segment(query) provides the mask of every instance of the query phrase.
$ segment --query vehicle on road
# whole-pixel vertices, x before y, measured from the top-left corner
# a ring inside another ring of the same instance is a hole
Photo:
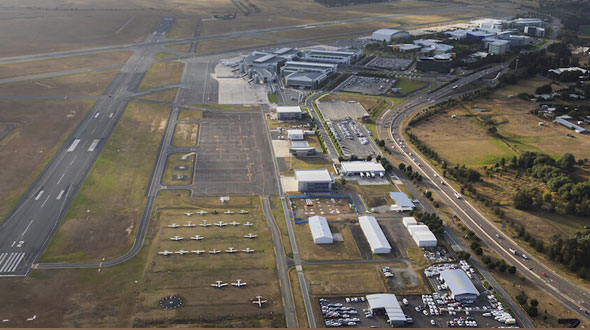
[[[522,254],[522,258],[526,260],[530,258],[525,254]]]
[[[459,193],[455,192],[454,194],[457,199],[462,199],[462,197]]]

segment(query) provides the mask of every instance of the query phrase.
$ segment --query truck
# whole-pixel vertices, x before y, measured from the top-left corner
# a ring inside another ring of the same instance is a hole
[[[509,251],[515,255],[519,254],[518,253],[517,250],[510,248]]]

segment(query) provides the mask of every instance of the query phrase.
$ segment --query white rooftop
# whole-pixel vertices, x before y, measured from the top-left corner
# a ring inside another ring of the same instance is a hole
[[[391,247],[386,238],[375,217],[371,216],[362,216],[358,218],[362,230],[373,252],[385,249],[390,250]],[[386,252],[389,253],[389,251]]]
[[[406,317],[395,295],[393,294],[372,294],[365,296],[371,309],[377,309],[381,308],[385,309],[386,314],[390,322],[394,321],[401,322],[406,322]]]
[[[333,236],[331,232],[327,221],[325,217],[319,216],[311,216],[308,220],[311,232],[314,239],[315,240],[323,238],[324,239],[333,240]]]
[[[347,173],[364,172],[385,172],[384,167],[380,163],[367,161],[351,161],[347,162],[341,162],[342,170]]]
[[[478,291],[462,269],[452,269],[450,270],[441,271],[440,275],[444,280],[453,294],[455,295],[468,294],[472,294],[479,295]]]
[[[297,181],[306,182],[324,182],[333,181],[331,174],[325,169],[311,169],[309,170],[295,170],[295,177]]]
[[[277,113],[301,113],[302,111],[300,107],[298,106],[278,106],[276,109]]]
[[[406,194],[402,192],[390,192],[390,196],[399,206],[404,207],[415,207],[415,205],[414,204]]]

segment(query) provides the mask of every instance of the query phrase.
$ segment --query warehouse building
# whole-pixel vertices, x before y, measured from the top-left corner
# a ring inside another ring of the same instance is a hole
[[[304,134],[303,130],[299,129],[295,129],[291,130],[287,130],[287,135],[289,140],[304,140]]]
[[[339,165],[341,165],[340,174],[349,176],[352,175],[375,176],[383,177],[385,173],[385,169],[380,163],[367,161],[344,161]]]
[[[406,31],[393,29],[381,29],[374,31],[372,34],[372,40],[389,42],[394,39],[398,39],[407,38],[411,35]]]
[[[469,31],[466,33],[466,37],[467,39],[478,40],[482,40],[486,38],[493,37],[495,36],[495,33],[479,30],[475,30],[473,31]]]
[[[303,111],[300,106],[279,106],[276,108],[277,116],[277,120],[285,121],[294,120],[300,120],[304,112]]]
[[[416,225],[417,223],[416,219],[413,217],[403,217],[402,220],[403,225],[407,228],[411,225]]]
[[[312,156],[316,154],[316,149],[313,147],[309,145],[307,141],[293,141],[291,142],[291,146],[289,149],[290,153],[296,156],[301,157]]]
[[[327,63],[344,64],[349,65],[357,61],[360,56],[362,55],[362,51],[358,50],[333,50],[313,49],[309,49],[304,51],[303,60],[311,62],[320,62]]]
[[[375,217],[371,216],[362,216],[358,218],[360,226],[374,254],[385,254],[390,253],[391,247],[386,238]]]
[[[540,37],[544,37],[545,35],[545,28],[539,27],[529,26],[525,26],[524,29],[524,33],[529,36]]]
[[[413,239],[416,243],[418,247],[433,247],[437,246],[437,241],[436,236],[432,233],[427,225],[421,224],[408,224],[406,227]]]
[[[372,294],[366,296],[366,299],[372,312],[376,314],[384,313],[387,317],[390,324],[399,326],[404,325],[406,321],[406,317],[399,303],[399,302],[394,294]]]
[[[392,205],[391,209],[398,212],[411,211],[415,208],[414,204],[406,194],[402,192],[390,192],[390,196],[396,203],[397,204]]]
[[[315,244],[333,244],[333,236],[330,229],[327,221],[325,217],[319,216],[313,216],[308,219],[309,226],[312,234],[313,238]]]
[[[570,122],[565,119],[568,118],[564,116],[560,116],[556,118],[554,122],[558,123],[568,128],[573,130],[577,133],[584,134],[590,134],[590,131],[589,131],[582,127],[576,124]]]
[[[337,64],[320,63],[293,61],[288,61],[281,69],[281,76],[285,78],[286,85],[291,86],[313,88],[317,88],[333,74],[337,71]]]
[[[478,291],[462,269],[452,269],[448,270],[440,271],[440,280],[446,284],[451,292],[451,297],[460,302],[475,301],[479,295]]]
[[[301,192],[311,192],[330,191],[334,182],[334,179],[330,173],[325,169],[312,169],[308,170],[295,170],[295,177],[298,183],[298,190]]]

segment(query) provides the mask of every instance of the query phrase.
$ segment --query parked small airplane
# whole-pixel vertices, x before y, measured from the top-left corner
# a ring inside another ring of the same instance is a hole
[[[166,250],[164,251],[158,252],[158,254],[166,256],[173,254],[173,252]]]
[[[175,237],[171,237],[170,240],[174,241],[178,241],[183,240],[183,237],[177,236],[173,236]]]
[[[249,238],[252,239],[257,237],[257,235],[250,233],[246,234],[248,235],[244,235],[245,238]]]
[[[241,210],[237,213],[242,214],[247,214],[250,213],[246,210]]]
[[[225,250],[225,252],[230,253],[235,253],[239,251],[237,250],[236,250],[232,247],[228,248],[230,249]]]
[[[218,280],[215,284],[211,284],[211,286],[218,288],[223,288],[221,287],[227,286],[228,283],[223,283],[222,281]]]
[[[175,223],[171,223],[173,224],[168,225],[168,228],[176,228],[181,227],[177,224]]]
[[[237,279],[236,282],[231,283],[233,287],[234,286],[239,287],[245,286],[248,284],[245,282],[243,282],[239,279]]]
[[[211,225],[208,223],[207,224],[207,220],[203,220],[203,223],[198,225],[202,227],[207,227]]]
[[[181,249],[182,250],[176,251],[175,252],[176,254],[185,255],[183,254],[189,253],[189,251]]]
[[[234,226],[234,227],[240,224],[239,222],[233,221],[234,222],[230,222],[229,224]]]
[[[191,236],[190,239],[195,240],[200,240],[204,239],[204,237],[199,235],[194,235],[196,236]]]
[[[242,251],[242,252],[247,253],[253,253],[254,251],[253,249],[247,248],[243,250]]]
[[[221,252],[222,251],[214,249],[208,252],[211,254],[217,254]]]
[[[253,224],[251,222],[247,222],[243,225],[246,226],[252,226]]]
[[[263,296],[256,296],[256,299],[254,299],[251,301],[253,304],[257,304],[260,307],[262,307],[263,304],[267,302],[267,300],[263,300],[262,297]]]
[[[198,212],[196,212],[197,214],[202,215],[208,214],[206,213],[208,212],[201,210]]]
[[[190,217],[194,214],[196,213],[193,212],[185,212],[184,214],[188,217]]]
[[[221,221],[219,222],[214,224],[214,225],[219,227],[223,227],[227,225],[228,224]]]
[[[192,253],[197,253],[195,254],[199,255],[203,253],[207,251],[203,250],[191,250]]]
[[[197,226],[190,221],[187,221],[187,223],[182,226],[185,227],[194,227]]]
[[[236,212],[229,210],[228,210],[223,213],[225,214],[233,214]]]

